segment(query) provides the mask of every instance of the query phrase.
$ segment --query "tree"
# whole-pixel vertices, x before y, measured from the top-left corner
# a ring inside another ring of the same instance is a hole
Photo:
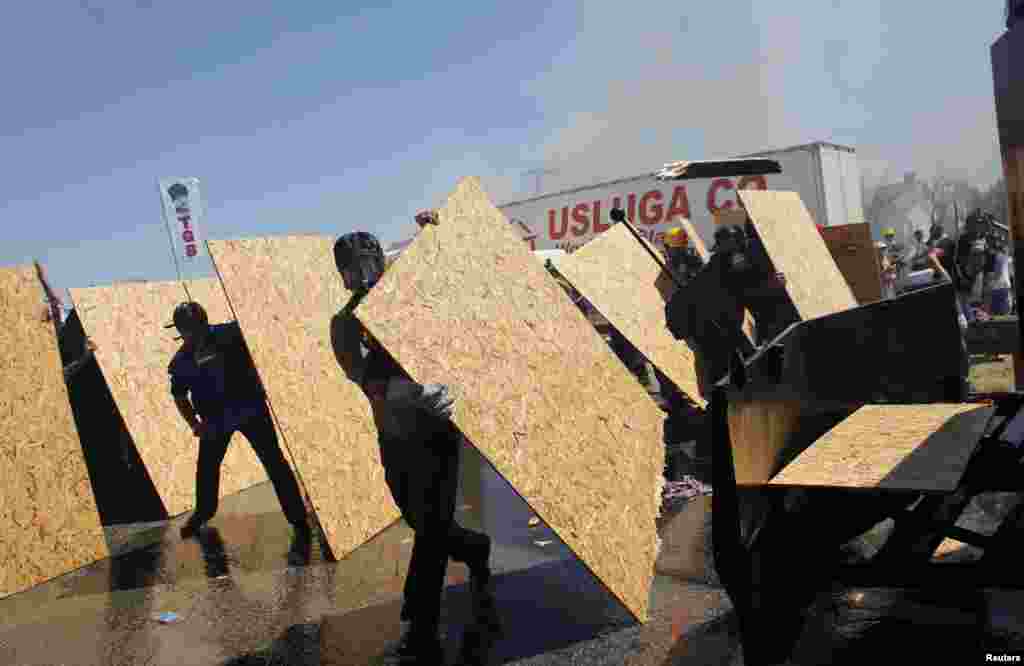
[[[1001,178],[985,191],[981,196],[981,202],[980,207],[994,215],[1001,224],[1008,224],[1008,203],[1006,181]]]

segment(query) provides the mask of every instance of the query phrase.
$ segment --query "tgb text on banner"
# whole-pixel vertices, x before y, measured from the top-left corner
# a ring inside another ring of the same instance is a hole
[[[164,219],[170,238],[176,265],[180,271],[184,270],[183,280],[191,276],[199,270],[200,258],[202,254],[199,229],[203,210],[202,192],[199,179],[194,177],[183,178],[160,178],[159,185]]]

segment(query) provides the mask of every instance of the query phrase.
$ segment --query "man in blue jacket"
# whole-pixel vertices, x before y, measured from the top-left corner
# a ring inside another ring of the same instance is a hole
[[[205,310],[198,302],[185,302],[175,309],[171,326],[176,327],[184,343],[169,363],[171,392],[180,413],[199,442],[196,488],[196,510],[181,530],[182,539],[195,536],[200,528],[214,516],[218,507],[220,468],[233,434],[239,431],[247,438],[267,472],[287,519],[294,526],[297,546],[308,545],[311,535],[307,520],[307,513],[296,479],[282,453],[266,400],[265,392],[237,323],[210,325]]]

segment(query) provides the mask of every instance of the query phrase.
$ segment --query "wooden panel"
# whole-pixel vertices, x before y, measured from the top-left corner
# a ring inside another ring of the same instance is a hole
[[[784,273],[787,292],[802,319],[810,319],[856,307],[857,303],[849,286],[843,277],[798,194],[794,192],[742,190],[737,192],[776,270]]]
[[[866,488],[928,492],[950,492],[957,486],[995,408],[972,404],[933,404],[929,405],[865,405],[807,449],[771,481],[771,485]]]
[[[416,381],[448,383],[459,400],[455,420],[467,437],[634,615],[645,622],[657,548],[656,520],[660,506],[664,449],[660,438],[663,415],[615,356],[482,191],[476,178],[463,179],[440,212],[440,226],[425,228],[357,310],[357,315]]]
[[[781,469],[783,452],[790,446],[792,438],[798,427],[802,413],[801,402],[794,400],[730,400],[728,414],[729,426],[737,485],[757,485],[766,483]]]
[[[332,349],[330,331],[332,318],[349,301],[350,293],[345,288],[333,261],[333,239],[316,235],[209,242],[211,255],[221,275],[289,446],[295,457],[295,464],[335,558],[343,558],[400,517],[386,485],[375,428],[368,402],[360,388],[349,380],[339,368]],[[409,262],[404,256],[395,268]]]
[[[577,251],[558,260],[557,269],[583,296],[587,298],[616,329],[684,392],[690,399],[702,408],[707,404],[699,393],[694,353],[685,342],[675,340],[665,325],[665,298],[658,287],[666,281],[663,270],[636,240],[624,224],[617,224]]]
[[[827,226],[821,232],[829,251],[843,276],[846,280],[859,304],[863,304],[881,300],[882,296],[881,267],[878,253],[871,236],[870,225],[866,223]]]
[[[10,595],[103,558],[109,554],[73,418],[52,323],[41,321],[43,291],[31,267],[0,269],[0,313],[3,335],[0,339],[0,361],[3,369],[0,384],[0,598]]]
[[[169,514],[173,516],[191,510],[195,503],[195,484],[198,441],[181,417],[171,396],[167,366],[181,344],[176,330],[163,328],[171,321],[174,308],[187,298],[180,282],[143,282],[70,290],[85,331],[97,345],[96,357],[139,453]],[[224,497],[267,480],[266,473],[244,436],[237,434],[227,452],[221,471],[220,497]],[[232,317],[221,287],[215,279],[189,281],[191,297],[205,307],[211,323],[231,322]]]

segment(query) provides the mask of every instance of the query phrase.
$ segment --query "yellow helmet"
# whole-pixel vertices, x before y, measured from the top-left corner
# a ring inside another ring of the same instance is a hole
[[[667,247],[671,247],[680,248],[688,246],[689,240],[687,232],[680,226],[672,228],[666,232],[664,242]]]
[[[883,232],[883,236],[890,237],[888,236],[893,236],[897,235],[895,229],[890,227],[891,228],[886,228]]]

